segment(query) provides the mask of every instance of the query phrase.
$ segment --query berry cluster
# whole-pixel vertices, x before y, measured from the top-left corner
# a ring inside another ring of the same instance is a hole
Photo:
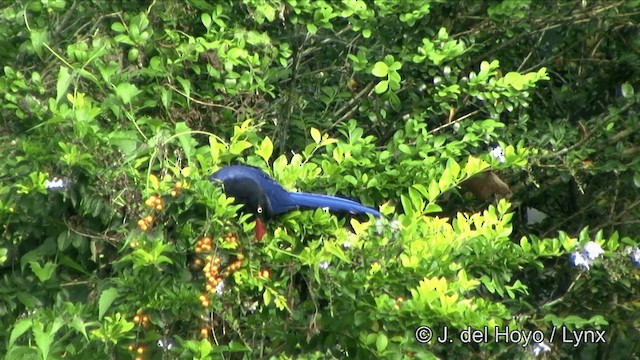
[[[170,195],[174,198],[178,197],[183,189],[186,188],[186,184],[182,182],[179,181],[174,185],[172,191],[171,189]]]
[[[135,354],[135,360],[143,360],[142,355],[146,352],[146,348],[144,346],[136,344],[132,344],[128,346],[128,350]],[[149,316],[143,313],[138,313],[133,317],[133,321],[136,325],[146,327],[150,324],[150,320]]]
[[[149,317],[146,314],[142,313],[137,313],[133,318],[133,322],[138,325],[141,325],[145,327],[149,325],[150,321]]]
[[[263,269],[259,271],[258,275],[263,278],[265,279],[269,279],[270,277],[270,271],[267,269]]]
[[[143,360],[143,357],[140,355],[143,355],[145,353],[146,349],[144,346],[137,346],[132,344],[128,346],[128,350],[137,354],[138,356],[135,357],[134,360]]]
[[[235,260],[230,262],[222,270],[222,258],[216,254],[210,254],[216,250],[212,237],[205,236],[196,241],[195,252],[202,255],[194,260],[194,264],[196,268],[202,268],[202,272],[206,279],[205,290],[207,290],[198,297],[203,307],[207,308],[210,304],[209,294],[221,293],[224,285],[224,278],[228,277],[233,273],[242,267],[245,256],[241,253],[237,255]],[[223,241],[230,243],[237,243],[237,236],[232,233],[228,233],[223,237]]]
[[[146,231],[150,229],[153,224],[155,220],[155,216],[149,215],[141,219],[137,222],[138,227],[143,231]]]
[[[158,211],[162,211],[163,210],[165,206],[165,202],[163,198],[159,196],[155,195],[151,195],[145,202],[145,205],[150,208],[154,209]]]
[[[396,299],[396,303],[394,305],[394,309],[396,310],[400,310],[400,308],[402,305],[404,301],[404,299],[403,297],[399,297]]]
[[[213,245],[212,238],[208,236],[205,236],[198,240],[196,244],[195,251],[197,253],[209,252],[213,250]]]

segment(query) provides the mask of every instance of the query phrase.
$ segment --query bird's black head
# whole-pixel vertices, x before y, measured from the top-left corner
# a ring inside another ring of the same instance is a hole
[[[222,181],[224,191],[227,196],[235,198],[235,203],[244,205],[242,211],[253,215],[260,220],[267,220],[271,218],[272,214],[270,202],[266,192],[264,188],[258,179],[252,176],[250,172],[243,171],[245,167],[231,166],[222,169],[213,174],[210,178],[213,181]]]

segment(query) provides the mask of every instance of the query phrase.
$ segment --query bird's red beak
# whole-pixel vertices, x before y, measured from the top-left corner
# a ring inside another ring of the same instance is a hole
[[[255,229],[256,237],[258,241],[261,241],[266,232],[266,227],[263,221],[259,219],[256,219]]]

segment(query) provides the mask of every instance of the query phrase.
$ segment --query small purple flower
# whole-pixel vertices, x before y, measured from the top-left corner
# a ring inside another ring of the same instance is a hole
[[[584,256],[582,252],[575,252],[570,255],[570,259],[572,262],[574,266],[584,268],[582,269],[589,270],[590,267],[592,262],[587,258]]]
[[[490,150],[490,155],[498,160],[499,160],[500,163],[504,163],[506,160],[503,149],[499,146],[498,146]]]
[[[538,343],[534,343],[532,347],[532,353],[534,357],[536,357],[547,352],[551,351],[551,348],[546,343],[542,342]]]
[[[593,241],[589,241],[584,247],[583,252],[584,257],[591,261],[595,260],[598,257],[604,253],[604,251],[600,245]]]
[[[630,258],[632,262],[635,266],[640,267],[640,247],[635,247],[637,248],[630,249],[629,254]]]

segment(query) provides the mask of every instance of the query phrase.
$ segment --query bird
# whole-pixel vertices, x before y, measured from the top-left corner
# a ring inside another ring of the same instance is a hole
[[[222,182],[223,190],[226,196],[235,198],[235,203],[243,205],[243,212],[252,214],[256,220],[256,238],[261,241],[266,232],[265,222],[276,216],[298,209],[310,209],[325,208],[332,212],[346,212],[356,215],[370,214],[377,218],[383,217],[380,212],[372,208],[363,205],[355,201],[333,196],[299,192],[291,192],[286,190],[272,178],[260,169],[256,167],[245,165],[231,165],[214,172],[209,179],[213,182]]]

